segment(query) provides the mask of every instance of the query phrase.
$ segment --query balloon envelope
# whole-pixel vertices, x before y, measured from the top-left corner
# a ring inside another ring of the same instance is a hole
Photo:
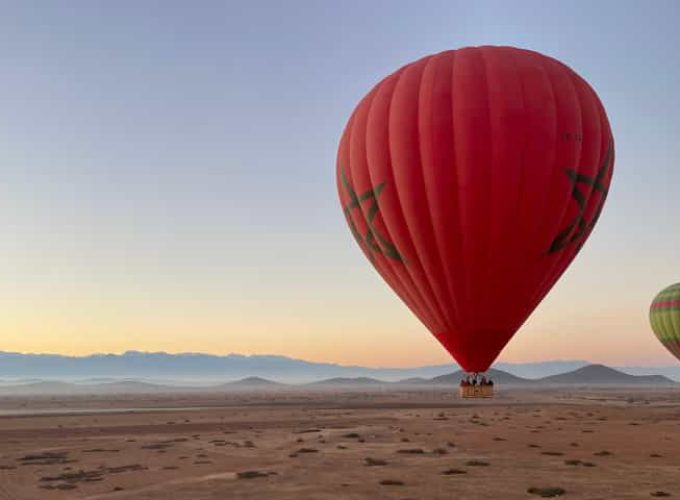
[[[662,290],[655,298],[651,305],[649,314],[651,326],[656,336],[660,341],[674,356],[680,360],[680,282]]]
[[[431,55],[405,66],[378,83],[356,107],[342,135],[337,156],[337,185],[344,214],[357,243],[382,277],[466,371],[485,371],[572,261],[595,225],[607,196],[614,160],[613,138],[603,105],[589,84],[564,64],[535,52],[509,47],[472,47]]]

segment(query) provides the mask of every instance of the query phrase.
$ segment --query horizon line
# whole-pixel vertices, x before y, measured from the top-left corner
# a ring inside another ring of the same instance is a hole
[[[96,351],[84,354],[72,354],[57,352],[32,352],[8,351],[0,350],[0,355],[41,356],[52,356],[81,359],[98,356],[116,356],[120,357],[131,354],[152,355],[156,354],[172,356],[209,356],[223,358],[234,356],[247,358],[260,357],[277,357],[310,363],[327,364],[350,368],[389,369],[412,369],[434,367],[441,367],[449,365],[460,366],[453,358],[449,363],[441,363],[411,366],[390,367],[386,366],[369,366],[354,364],[346,364],[330,361],[323,361],[300,358],[282,354],[268,353],[258,353],[244,354],[235,352],[219,353],[192,351],[153,351],[128,349],[124,351],[112,352],[102,352]],[[553,359],[525,361],[507,361],[499,360],[493,363],[490,368],[501,364],[516,365],[526,365],[548,363],[581,363],[593,365],[601,365],[619,367],[674,367],[670,364],[646,364],[642,363],[632,364],[610,364],[606,362],[598,362],[585,359],[566,359],[553,358]]]

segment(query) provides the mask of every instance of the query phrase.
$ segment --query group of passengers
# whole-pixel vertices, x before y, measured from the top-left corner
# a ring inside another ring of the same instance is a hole
[[[460,383],[460,387],[469,387],[480,386],[484,387],[486,386],[493,387],[493,381],[489,379],[482,375],[474,374],[468,374]]]

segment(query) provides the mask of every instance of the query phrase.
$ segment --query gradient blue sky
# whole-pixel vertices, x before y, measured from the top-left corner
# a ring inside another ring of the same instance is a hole
[[[618,148],[615,176],[603,216],[581,255],[500,358],[509,361],[578,358],[614,363],[672,364],[674,359],[655,341],[647,325],[647,307],[657,290],[680,279],[680,96],[680,1],[580,1],[337,1],[246,2],[90,1],[59,2],[21,1],[0,3],[0,317],[0,350],[75,353],[139,350],[276,353],[318,360],[376,365],[408,366],[447,361],[447,355],[376,275],[353,242],[338,207],[334,181],[335,152],[340,133],[356,102],[384,75],[422,55],[465,45],[508,44],[540,51],[568,63],[596,88],[608,111]]]

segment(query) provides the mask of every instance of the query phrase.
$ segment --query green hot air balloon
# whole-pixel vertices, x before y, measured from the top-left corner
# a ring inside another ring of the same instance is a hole
[[[680,283],[677,283],[664,289],[656,296],[651,305],[650,310],[650,320],[651,326],[656,336],[660,341],[674,356],[680,360]]]

